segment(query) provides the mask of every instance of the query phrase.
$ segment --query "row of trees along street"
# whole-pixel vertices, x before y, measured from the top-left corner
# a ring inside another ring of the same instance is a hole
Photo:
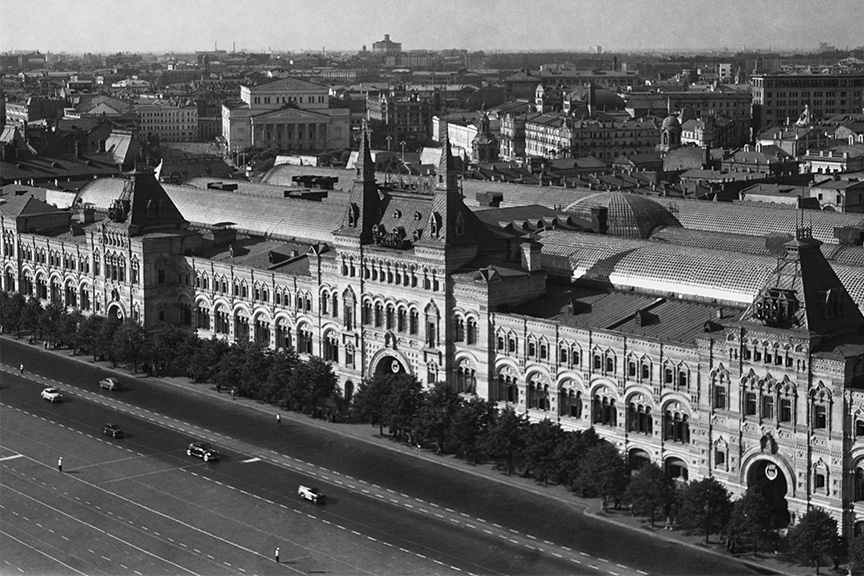
[[[751,490],[734,501],[724,485],[712,478],[686,483],[675,481],[653,462],[631,472],[617,447],[597,435],[593,428],[582,431],[566,431],[549,419],[531,423],[526,415],[473,396],[458,394],[442,383],[426,390],[415,377],[405,374],[381,374],[364,380],[346,406],[330,363],[314,356],[302,360],[293,349],[275,351],[253,343],[231,345],[217,338],[206,340],[168,324],[148,333],[137,322],[71,312],[56,302],[42,306],[38,300],[4,292],[0,293],[0,320],[4,332],[59,348],[128,366],[134,373],[143,368],[149,375],[184,376],[198,383],[209,383],[238,395],[303,413],[369,423],[377,427],[382,437],[386,426],[393,441],[404,442],[467,460],[474,465],[490,463],[509,475],[518,473],[543,485],[556,484],[587,498],[602,498],[604,511],[642,515],[653,527],[658,519],[684,529],[704,534],[706,544],[711,534],[720,534],[734,553],[750,549],[756,556],[760,547],[781,548],[799,560],[819,566],[819,559],[843,556],[834,519],[820,508],[812,508],[790,529],[784,542],[777,537],[775,512],[760,492]],[[864,535],[851,539],[847,555],[857,566],[864,566]]]

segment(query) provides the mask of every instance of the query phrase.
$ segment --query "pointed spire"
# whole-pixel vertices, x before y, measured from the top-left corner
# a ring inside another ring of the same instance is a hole
[[[364,118],[362,129],[361,139],[357,157],[354,165],[355,167],[356,181],[363,181],[374,180],[375,165],[371,155],[368,139],[368,124]]]
[[[438,170],[439,177],[444,177],[446,174],[455,170],[455,164],[449,142],[449,138],[445,136],[442,146],[443,150],[440,158]]]

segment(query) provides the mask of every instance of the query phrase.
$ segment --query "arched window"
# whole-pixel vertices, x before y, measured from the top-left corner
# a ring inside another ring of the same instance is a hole
[[[667,410],[664,415],[664,439],[672,442],[689,443],[689,416],[677,410]]]
[[[577,418],[578,419],[582,417],[582,394],[580,390],[576,389],[575,383],[568,381],[561,388],[559,396],[559,415],[563,417]]]
[[[614,427],[617,426],[617,411],[615,399],[610,397],[605,390],[601,390],[594,396],[593,403],[593,423]]]
[[[311,330],[307,325],[303,324],[298,330],[298,344],[297,348],[299,353],[312,354],[313,344],[313,335]]]
[[[634,432],[649,435],[653,434],[653,419],[651,407],[644,402],[644,398],[628,403],[627,420],[627,424],[629,432]]]
[[[550,407],[548,384],[541,378],[534,376],[529,380],[527,388],[527,399],[529,408],[544,411],[548,411]]]
[[[469,317],[466,322],[466,340],[468,345],[472,345],[476,344],[477,340],[477,324],[475,319]]]

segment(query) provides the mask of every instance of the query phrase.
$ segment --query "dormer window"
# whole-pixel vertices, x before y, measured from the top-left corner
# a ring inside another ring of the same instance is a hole
[[[787,325],[792,323],[799,308],[799,304],[795,291],[773,288],[765,291],[757,301],[755,307],[755,316],[761,320],[767,325],[772,326],[778,326]]]

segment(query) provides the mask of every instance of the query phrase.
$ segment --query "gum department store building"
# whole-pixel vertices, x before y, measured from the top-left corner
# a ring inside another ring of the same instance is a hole
[[[550,418],[567,430],[593,428],[621,449],[632,467],[651,460],[682,480],[715,476],[737,494],[758,485],[781,509],[785,498],[792,521],[814,504],[836,516],[847,534],[864,524],[864,248],[836,243],[831,226],[864,232],[864,217],[815,213],[806,227],[795,210],[785,210],[773,229],[767,215],[752,221],[750,232],[730,233],[729,223],[759,216],[757,209],[740,210],[717,225],[719,211],[738,207],[684,201],[677,212],[645,197],[617,192],[571,194],[567,210],[554,210],[538,200],[527,206],[469,208],[447,144],[436,175],[379,183],[364,139],[350,186],[323,194],[279,189],[278,166],[259,185],[210,182],[162,186],[148,172],[95,180],[81,189],[72,210],[60,210],[25,194],[2,204],[2,287],[92,313],[133,318],[150,328],[167,321],[231,341],[253,340],[274,348],[289,347],[330,360],[348,398],[365,376],[406,371],[428,386],[438,382],[514,408],[536,420]],[[766,253],[764,234],[788,233]],[[720,229],[698,228],[699,217]],[[527,194],[552,194],[547,187]]]

